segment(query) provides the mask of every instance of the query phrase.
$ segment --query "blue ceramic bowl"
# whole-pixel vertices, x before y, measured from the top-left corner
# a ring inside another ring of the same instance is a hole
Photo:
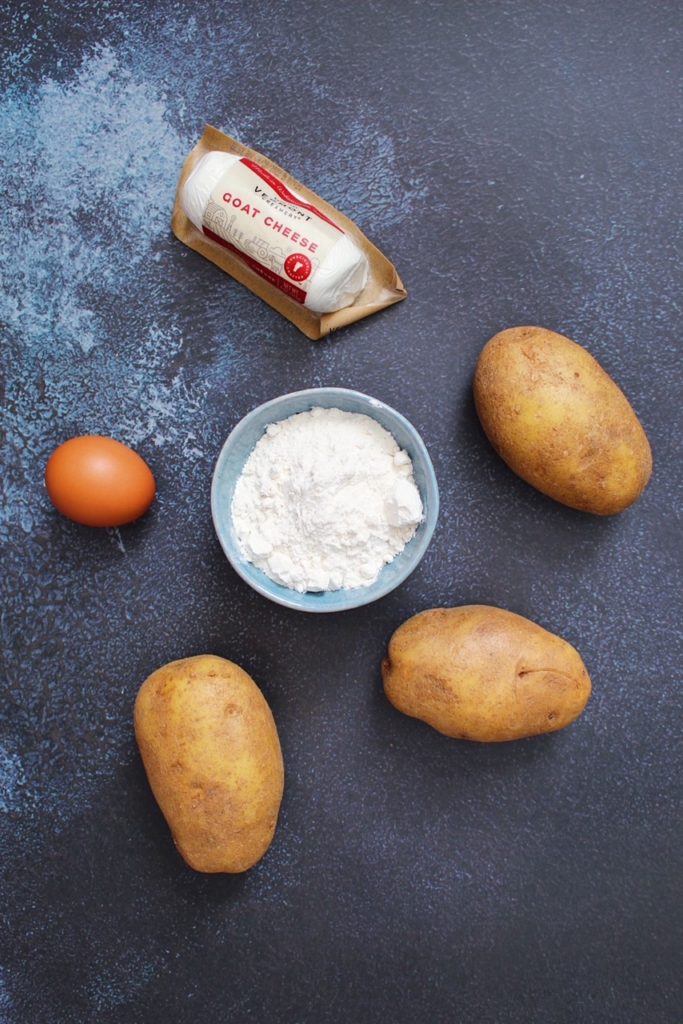
[[[422,439],[413,426],[399,413],[377,400],[359,392],[342,388],[326,387],[305,390],[284,395],[260,405],[245,416],[235,427],[225,442],[217,461],[212,482],[211,501],[213,521],[221,546],[236,572],[257,592],[279,604],[304,611],[321,613],[341,611],[365,605],[384,596],[401,584],[416,567],[426,551],[436,524],[439,506],[438,489],[432,464]],[[231,509],[235,485],[249,456],[269,424],[317,406],[339,409],[372,417],[391,433],[401,448],[407,451],[412,460],[415,480],[423,502],[424,518],[412,539],[393,561],[385,565],[376,581],[369,586],[318,593],[312,592],[299,593],[275,582],[242,556],[232,522]]]

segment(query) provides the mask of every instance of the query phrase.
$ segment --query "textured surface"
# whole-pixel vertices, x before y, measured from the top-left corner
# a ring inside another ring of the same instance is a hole
[[[519,0],[292,4],[87,2],[16,3],[0,12],[9,50],[1,65],[2,349],[6,380],[2,539],[6,546],[2,627],[7,669],[1,705],[0,789],[3,895],[1,1023],[273,1021],[304,1024],[437,1021],[674,1023],[680,1019],[678,900],[680,589],[678,566],[680,348],[679,232],[681,9],[677,0]],[[213,535],[209,512],[210,470],[229,428],[253,405],[283,391],[324,383],[357,388],[396,406],[422,431],[435,463],[443,500],[439,527],[422,566],[399,590],[374,605],[338,616],[306,617],[263,601],[231,571]],[[394,260],[409,289],[409,300],[315,346],[263,304],[170,236],[169,217],[178,169],[206,119],[262,150],[348,214]],[[146,784],[132,734],[131,710],[139,682],[165,661],[207,651],[238,661],[262,686],[277,719],[288,774],[279,830],[266,860],[244,878],[200,877],[183,866]],[[541,323],[586,345],[628,394],[652,441],[656,471],[640,503],[617,519],[599,521],[554,504],[514,477],[492,453],[474,416],[469,384],[479,350],[495,331],[518,323]],[[458,744],[395,712],[382,695],[379,668],[389,635],[404,618],[428,606],[471,602],[500,604],[538,621],[578,647],[593,679],[594,695],[584,716],[564,733],[500,747]],[[81,529],[52,511],[41,483],[46,458],[59,441],[83,432],[109,433],[138,448],[157,474],[159,497],[146,519],[116,533]]]

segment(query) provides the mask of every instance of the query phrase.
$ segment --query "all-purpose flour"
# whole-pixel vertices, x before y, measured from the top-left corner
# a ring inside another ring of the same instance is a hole
[[[300,592],[334,590],[368,585],[376,579],[382,567],[397,555],[414,534],[423,514],[422,503],[414,480],[411,458],[399,448],[393,436],[369,416],[319,407],[270,425],[252,452],[237,483],[232,504],[232,518],[243,555],[278,583]]]

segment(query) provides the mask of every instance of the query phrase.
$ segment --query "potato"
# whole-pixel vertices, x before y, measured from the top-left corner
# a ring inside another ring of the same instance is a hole
[[[550,497],[570,507],[600,515],[610,515],[624,510],[640,496],[652,473],[652,456],[648,439],[625,395],[586,349],[560,334],[536,326],[511,328],[496,335],[484,347],[477,364],[474,381],[475,404],[482,426],[495,450],[515,473]]]
[[[176,846],[187,863],[197,871],[236,873],[248,870],[264,855],[273,839],[283,792],[284,774],[282,755],[275,723],[267,702],[251,677],[234,663],[216,656],[204,655],[168,663],[149,676],[141,686],[134,708],[135,733],[150,786],[171,830]]]
[[[570,644],[519,615],[491,606],[475,605],[424,611],[407,620],[393,635],[381,669],[387,698],[401,712],[424,721],[448,737],[484,742],[507,741],[560,730],[576,719],[584,709],[591,692],[591,682],[579,654]]]

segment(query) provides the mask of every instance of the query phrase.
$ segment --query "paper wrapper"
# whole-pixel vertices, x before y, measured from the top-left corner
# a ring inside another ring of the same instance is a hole
[[[243,145],[208,124],[199,142],[189,154],[183,166],[177,188],[171,228],[179,240],[208,259],[248,288],[293,323],[310,339],[319,340],[335,330],[364,318],[405,298],[407,293],[394,266],[364,235],[352,221],[265,156]],[[197,230],[185,214],[180,201],[181,188],[198,160],[209,151],[221,151],[249,158],[260,164],[279,178],[337,223],[366,255],[369,266],[368,284],[352,305],[331,313],[317,314],[290,298],[258,275],[236,255],[218,245]]]

